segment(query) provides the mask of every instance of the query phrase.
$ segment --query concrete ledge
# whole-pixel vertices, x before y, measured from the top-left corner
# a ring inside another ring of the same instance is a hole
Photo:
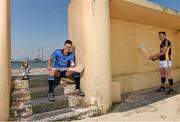
[[[113,81],[112,84],[112,100],[113,104],[116,103],[120,102],[121,100],[121,82],[117,81]]]
[[[180,16],[180,12],[170,8],[165,7],[150,1],[146,0],[141,0],[141,2],[140,2],[137,0],[125,0],[125,1],[139,5],[149,8],[156,10],[157,10],[168,13],[169,14]]]
[[[155,71],[156,72],[149,72],[133,74],[120,75],[112,76],[113,82],[113,83],[113,84],[117,84],[118,83],[114,83],[115,82],[120,82],[121,85],[117,86],[116,85],[116,89],[121,89],[121,94],[139,90],[143,89],[150,88],[157,86],[160,84],[160,77],[159,72]],[[180,81],[180,69],[178,68],[172,70],[172,74],[175,82],[178,81]]]
[[[179,22],[180,18],[180,12],[173,10],[169,8],[163,7],[159,5],[146,0],[110,0],[110,13],[111,19],[125,20],[128,21],[152,25],[168,28],[176,30],[179,30],[180,26]],[[160,23],[159,21],[160,19]]]

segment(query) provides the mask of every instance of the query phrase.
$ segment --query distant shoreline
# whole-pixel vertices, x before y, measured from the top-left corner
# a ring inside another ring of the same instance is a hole
[[[45,63],[46,62],[47,64],[47,61],[38,61],[40,62],[36,61],[29,61],[27,62],[34,63]],[[23,60],[21,61],[11,61],[11,63],[19,63],[23,62]]]
[[[47,67],[47,61],[39,62],[31,61],[29,62],[30,64],[30,68],[43,68]],[[13,69],[20,69],[22,61],[19,61],[11,63],[12,70]]]

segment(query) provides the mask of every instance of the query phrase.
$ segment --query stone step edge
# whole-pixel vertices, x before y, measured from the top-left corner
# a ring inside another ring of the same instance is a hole
[[[79,120],[87,118],[94,117],[100,115],[102,115],[100,111],[97,106],[88,106],[90,107],[80,108],[72,108],[72,112],[65,113],[60,115],[57,115],[50,117],[42,119],[40,120],[43,121],[68,121],[75,120]]]

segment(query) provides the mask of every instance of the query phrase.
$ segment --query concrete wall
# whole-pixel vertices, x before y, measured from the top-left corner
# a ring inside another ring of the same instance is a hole
[[[142,73],[129,74],[123,75],[117,75],[112,77],[113,81],[113,84],[119,84],[117,85],[116,86],[114,90],[113,88],[114,93],[113,91],[114,96],[118,97],[118,94],[122,94],[143,89],[154,87],[158,85],[160,85],[160,81],[159,79],[160,77],[159,72],[146,72]],[[180,69],[173,69],[172,72],[172,76],[173,74],[174,81],[179,81],[180,77]],[[117,98],[116,101],[114,102],[117,102]]]
[[[152,54],[160,52],[159,51],[159,46],[160,42],[158,38],[158,32],[163,30],[167,32],[168,36],[167,38],[171,40],[172,44],[173,48],[174,47],[175,37],[175,31],[148,25],[146,25],[130,22],[115,20],[111,20],[111,33],[112,53],[112,74],[115,75],[134,73],[137,73],[151,71],[155,70],[154,66],[155,62],[146,61],[142,56],[138,49],[138,45],[142,42],[145,46]],[[174,49],[172,53],[172,57],[174,60],[174,54],[175,56]],[[174,66],[176,65],[175,63]]]
[[[81,87],[83,91],[84,91],[86,95],[84,99],[86,103],[98,106],[102,113],[106,113],[110,108],[112,104],[112,97],[111,62],[111,56],[110,50],[111,52],[110,32],[110,27],[109,4],[109,0],[100,0],[96,1],[92,0],[71,0],[71,2],[69,5],[69,39],[73,40],[76,48],[77,63],[83,64],[85,68],[83,76],[81,80]]]
[[[153,62],[145,60],[139,51],[137,46],[141,43],[144,43],[145,47],[153,54],[159,52],[159,46],[160,42],[158,38],[158,31],[167,31],[167,37],[172,43],[173,51],[172,49],[173,69],[173,75],[175,80],[178,81],[180,80],[180,74],[179,69],[175,69],[180,66],[180,56],[176,53],[180,51],[180,42],[178,41],[180,38],[180,34],[176,30],[164,28],[157,26],[157,19],[153,21],[156,25],[151,25],[139,23],[136,23],[132,21],[124,21],[120,19],[111,19],[110,25],[111,37],[111,50],[112,82],[112,100],[114,103],[121,100],[121,93],[125,93],[142,89],[153,87],[159,85],[160,81],[159,79],[160,77],[158,70],[158,62]],[[93,0],[86,0],[88,1],[80,0],[71,0],[68,10],[69,14],[69,39],[73,40],[76,48],[77,63],[82,63],[85,67],[85,76],[84,74],[81,81],[82,89],[89,95],[85,99],[86,102],[93,103],[94,97],[90,98],[94,94],[90,93],[93,89],[98,93],[98,88],[91,86],[93,82],[97,82],[94,73],[101,72],[105,72],[99,69],[95,69],[95,64],[97,64],[99,57],[103,58],[103,56],[101,55],[90,58],[88,54],[92,54],[92,52],[100,54],[100,50],[107,50],[101,44],[97,47],[96,42],[103,41],[106,34],[100,33],[100,29],[107,26],[107,24],[103,22],[103,20],[100,21],[102,14],[96,16],[97,9],[97,5],[103,5],[98,3]],[[91,78],[91,75],[94,75],[95,80]],[[102,68],[108,64],[98,67],[102,69]],[[93,63],[95,58],[97,62]],[[91,10],[87,8],[91,6]],[[151,10],[147,12],[155,12]],[[119,15],[124,15],[123,12]],[[114,13],[119,13],[118,11]],[[102,27],[98,26],[102,25]],[[98,75],[101,76],[102,74]]]
[[[0,121],[7,121],[9,118],[9,114],[10,98],[11,80],[11,53],[10,32],[10,0],[0,0],[0,58],[1,56],[0,64]]]
[[[71,2],[68,7],[68,28],[69,36],[68,34],[69,40],[70,38],[73,42],[75,46],[76,59],[77,63],[80,63],[84,65],[84,59],[79,57],[84,57],[84,45],[83,41],[80,40],[83,40],[83,32],[84,34],[83,27],[83,8],[82,3],[81,1],[77,1],[71,0]]]
[[[141,89],[152,87],[159,85],[159,73],[154,71],[158,71],[158,61],[156,62],[147,61],[141,54],[138,49],[138,45],[143,42],[145,46],[152,54],[160,52],[159,51],[159,46],[160,42],[158,38],[158,34],[156,34],[160,31],[166,31],[167,33],[167,37],[172,43],[172,49],[173,47],[172,53],[172,57],[174,64],[173,63],[173,68],[177,67],[180,63],[176,60],[180,58],[180,57],[177,52],[177,43],[179,46],[179,41],[177,41],[176,31],[155,26],[150,25],[146,25],[138,23],[131,22],[111,19],[111,34],[112,62],[112,71],[113,81],[114,79],[116,83],[118,79],[121,84],[121,92],[124,93]],[[176,80],[180,80],[178,76],[176,72],[178,70],[174,70],[174,74],[176,74],[176,76],[174,76]]]
[[[177,69],[178,68],[180,68],[180,53],[179,55],[180,49],[180,31],[177,31],[176,34],[176,41],[175,46],[176,56],[175,60]]]

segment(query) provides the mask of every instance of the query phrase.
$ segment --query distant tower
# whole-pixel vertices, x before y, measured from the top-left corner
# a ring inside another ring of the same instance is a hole
[[[43,60],[43,47],[42,49],[42,62]]]
[[[40,61],[40,59],[39,48],[38,49],[38,61]]]

